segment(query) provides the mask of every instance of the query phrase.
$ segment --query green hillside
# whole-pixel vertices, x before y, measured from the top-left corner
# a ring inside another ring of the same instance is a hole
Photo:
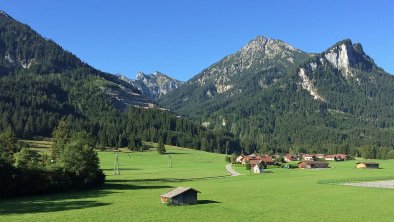
[[[215,154],[167,146],[167,150],[172,154],[173,168],[168,168],[168,155],[158,155],[155,151],[139,153],[120,153],[119,159],[120,163],[121,175],[117,176],[111,175],[114,161],[114,152],[99,152],[102,167],[107,175],[107,182],[102,188],[90,191],[27,197],[0,201],[0,221],[68,221],[72,220],[85,221],[151,221],[155,220],[166,221],[201,221],[202,217],[206,221],[258,221],[262,217],[267,218],[271,221],[307,221],[311,220],[336,221],[362,220],[375,221],[390,221],[394,215],[388,202],[394,194],[391,189],[386,189],[317,184],[318,180],[327,179],[352,178],[384,176],[392,176],[394,172],[394,164],[393,160],[379,161],[382,169],[376,170],[358,170],[354,167],[356,161],[338,162],[329,163],[332,168],[319,170],[310,170],[274,168],[268,170],[271,172],[258,175],[251,175],[243,168],[235,168],[244,175],[236,177],[226,176],[224,159],[224,155]],[[178,186],[190,186],[202,192],[198,196],[199,204],[190,206],[167,206],[160,203],[160,195]]]
[[[16,133],[17,137],[28,139],[37,136],[51,137],[52,131],[61,119],[65,120],[68,126],[73,129],[87,131],[95,137],[96,145],[102,147],[123,147],[134,144],[139,140],[159,142],[159,140],[169,144],[197,148],[201,148],[201,138],[209,135],[210,140],[214,140],[224,144],[229,141],[234,145],[232,149],[240,150],[235,137],[231,135],[215,134],[188,120],[177,117],[173,114],[166,111],[142,95],[137,88],[113,75],[98,70],[81,61],[81,60],[52,41],[44,38],[29,27],[21,23],[4,13],[0,13],[0,132],[11,129]],[[217,148],[216,152],[225,152]]]

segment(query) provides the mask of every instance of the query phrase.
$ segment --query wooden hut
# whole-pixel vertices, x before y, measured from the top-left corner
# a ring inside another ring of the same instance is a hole
[[[320,168],[328,168],[329,164],[328,162],[324,161],[301,161],[303,162],[299,162],[298,165],[299,168],[309,169]]]
[[[161,196],[161,203],[163,203],[171,205],[186,205],[197,204],[197,193],[201,193],[199,191],[189,187],[179,187],[162,195]]]
[[[375,162],[359,162],[357,163],[356,164],[356,168],[361,169],[379,169],[379,163]]]

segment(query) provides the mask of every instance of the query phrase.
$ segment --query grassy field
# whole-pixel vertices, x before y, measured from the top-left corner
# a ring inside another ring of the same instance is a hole
[[[285,169],[275,168],[269,169],[268,173],[253,176],[242,167],[234,168],[244,175],[236,177],[229,177],[225,171],[224,155],[220,155],[173,147],[167,147],[167,151],[172,153],[173,168],[168,168],[168,155],[159,155],[154,151],[139,153],[120,152],[121,175],[112,175],[114,156],[113,152],[99,152],[101,164],[107,175],[107,182],[102,188],[83,192],[28,197],[0,201],[0,221],[317,221],[391,221],[394,216],[391,201],[394,197],[394,190],[373,188],[318,184],[318,180],[327,179],[352,178],[394,175],[394,160],[379,161],[383,169],[375,170],[358,170],[354,168],[356,161],[338,162],[329,164],[333,168],[318,170]],[[199,198],[199,204],[190,206],[167,206],[160,203],[159,195],[179,186],[190,186],[200,191]]]

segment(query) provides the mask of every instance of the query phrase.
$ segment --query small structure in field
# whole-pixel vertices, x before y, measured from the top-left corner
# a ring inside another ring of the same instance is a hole
[[[264,167],[260,167],[262,166],[259,164],[257,164],[255,165],[251,168],[251,171],[254,173],[262,173],[264,171]]]
[[[356,164],[356,168],[361,169],[379,169],[379,163],[375,162],[359,162],[357,163]]]
[[[324,161],[301,161],[303,162],[299,162],[298,165],[299,168],[309,169],[322,168],[328,168],[329,164],[328,162]]]
[[[201,192],[199,191],[189,187],[179,187],[162,195],[161,196],[161,203],[164,203],[170,205],[188,205],[197,204],[197,194]]]

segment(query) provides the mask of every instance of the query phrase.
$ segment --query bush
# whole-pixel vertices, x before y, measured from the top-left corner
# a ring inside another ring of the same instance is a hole
[[[246,170],[250,170],[251,169],[251,165],[249,161],[246,161],[245,168],[246,166]]]
[[[232,161],[231,162],[231,157],[230,156],[226,156],[225,159],[226,164],[227,163],[231,163]]]
[[[166,152],[166,150],[164,144],[161,142],[159,142],[156,149],[158,150],[156,151],[160,154],[165,154]]]

